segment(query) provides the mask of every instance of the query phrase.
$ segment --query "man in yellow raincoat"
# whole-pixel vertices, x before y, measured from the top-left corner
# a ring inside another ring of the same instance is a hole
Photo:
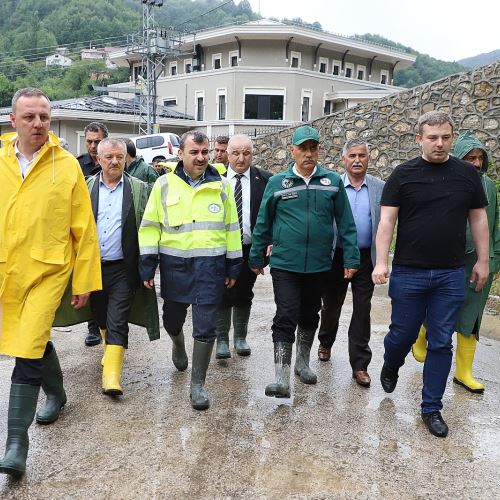
[[[50,332],[56,310],[72,273],[72,306],[82,308],[88,300],[90,292],[101,288],[100,260],[96,229],[87,188],[79,165],[75,158],[60,146],[57,137],[49,132],[51,111],[49,98],[38,89],[26,88],[15,93],[12,102],[11,123],[16,132],[0,136],[4,147],[0,151],[0,309],[0,354],[16,357],[9,402],[7,439],[5,456],[0,462],[0,472],[15,475],[24,474],[28,449],[28,429],[34,419],[40,385],[48,398],[36,415],[37,423],[46,424],[56,421],[66,400],[61,369],[54,347],[50,341]]]

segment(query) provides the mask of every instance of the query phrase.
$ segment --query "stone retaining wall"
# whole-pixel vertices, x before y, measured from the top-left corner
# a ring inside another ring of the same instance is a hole
[[[322,142],[322,152],[319,160],[324,166],[337,170],[341,169],[340,159],[341,149],[346,139],[357,137],[364,137],[372,145],[369,172],[381,178],[387,178],[393,168],[405,160],[418,155],[419,151],[415,139],[415,125],[420,115],[430,110],[442,110],[450,113],[455,123],[456,132],[472,129],[489,150],[493,163],[489,171],[491,178],[500,179],[500,62],[469,72],[457,74],[435,82],[430,83],[315,120],[310,124],[320,131]],[[274,172],[281,171],[290,159],[287,147],[294,129],[286,129],[277,133],[255,139],[255,163]]]

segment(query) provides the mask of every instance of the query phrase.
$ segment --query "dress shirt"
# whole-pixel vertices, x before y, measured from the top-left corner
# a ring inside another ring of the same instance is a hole
[[[293,169],[293,173],[304,180],[307,186],[308,186],[309,182],[313,175],[316,173],[317,167],[315,166],[311,174],[308,176],[307,177],[300,174],[297,168],[295,163],[294,162]]]
[[[109,188],[102,179],[102,171],[99,177],[99,196],[97,222],[97,227],[100,251],[102,261],[110,261],[123,259],[122,240],[122,216],[123,194],[123,176],[115,187]]]
[[[33,154],[32,160],[28,160],[18,148],[18,145],[16,141],[14,148],[15,154],[17,159],[20,166],[20,170],[22,178],[24,179],[40,151],[41,148]]]
[[[360,249],[370,248],[372,243],[372,224],[370,206],[368,191],[368,187],[366,183],[366,176],[360,187],[356,189],[350,182],[349,178],[346,174],[344,184],[355,222],[357,231],[357,242]],[[342,247],[342,242],[338,239],[337,246]]]
[[[186,179],[188,183],[191,187],[195,188],[203,182],[205,178],[205,172],[197,179],[195,180],[187,174],[185,170],[183,170],[184,173],[186,177]]]
[[[242,195],[242,224],[243,244],[251,244],[251,233],[250,210],[250,192],[251,188],[250,183],[250,167],[242,175],[241,179]],[[229,166],[227,172],[227,177],[230,182],[234,194],[236,183],[236,176],[238,173],[233,170],[231,166]]]

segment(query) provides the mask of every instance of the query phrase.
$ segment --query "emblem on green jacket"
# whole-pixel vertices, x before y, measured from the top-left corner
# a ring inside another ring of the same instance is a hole
[[[209,212],[214,213],[218,213],[221,211],[221,207],[217,204],[213,203],[211,203],[208,207]]]
[[[294,181],[293,183],[293,179],[290,179],[286,178],[282,180],[282,187],[286,189],[293,187]]]
[[[326,177],[322,177],[320,180],[320,182],[321,184],[326,186],[331,185],[332,182],[331,179],[330,179]]]

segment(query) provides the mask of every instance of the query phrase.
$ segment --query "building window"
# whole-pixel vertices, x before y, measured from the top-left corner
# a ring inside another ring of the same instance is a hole
[[[302,53],[298,52],[291,51],[290,60],[290,67],[295,68],[300,68],[301,66],[301,54]]]
[[[303,89],[301,93],[301,122],[308,122],[311,118],[312,90],[307,90]]]
[[[365,66],[359,65],[357,67],[357,71],[356,78],[359,80],[364,80],[365,78],[366,69]]]
[[[380,81],[380,83],[385,85],[389,84],[389,72],[386,70],[381,70]]]
[[[328,71],[328,59],[323,57],[320,57],[319,60],[319,72],[322,73],[327,73]]]
[[[334,60],[332,63],[332,74],[337,76],[340,75],[341,69],[341,62],[339,61]]]
[[[170,62],[169,68],[169,72],[171,76],[173,76],[177,75],[177,62]]]
[[[352,64],[346,64],[345,67],[345,77],[350,78],[352,78],[353,77],[354,67]]]
[[[284,95],[265,95],[245,94],[245,107],[244,118],[247,119],[274,120],[283,120]]]
[[[198,121],[203,121],[204,119],[204,92],[202,91],[196,91],[195,94],[196,119]]]
[[[220,120],[225,120],[226,118],[227,101],[226,100],[226,90],[225,88],[223,89],[217,89],[217,103],[216,101],[217,109],[217,119]]]
[[[238,51],[231,51],[233,52],[229,52],[229,63],[231,67],[237,67],[238,65]]]
[[[332,101],[330,100],[325,100],[324,104],[323,115],[328,115],[332,113]]]
[[[164,98],[163,101],[163,106],[176,106],[177,104],[177,98],[175,97],[171,97],[167,98]]]
[[[221,54],[216,54],[212,55],[212,66],[214,70],[221,69]]]
[[[192,71],[192,59],[186,59],[184,62],[185,73],[191,73]]]

